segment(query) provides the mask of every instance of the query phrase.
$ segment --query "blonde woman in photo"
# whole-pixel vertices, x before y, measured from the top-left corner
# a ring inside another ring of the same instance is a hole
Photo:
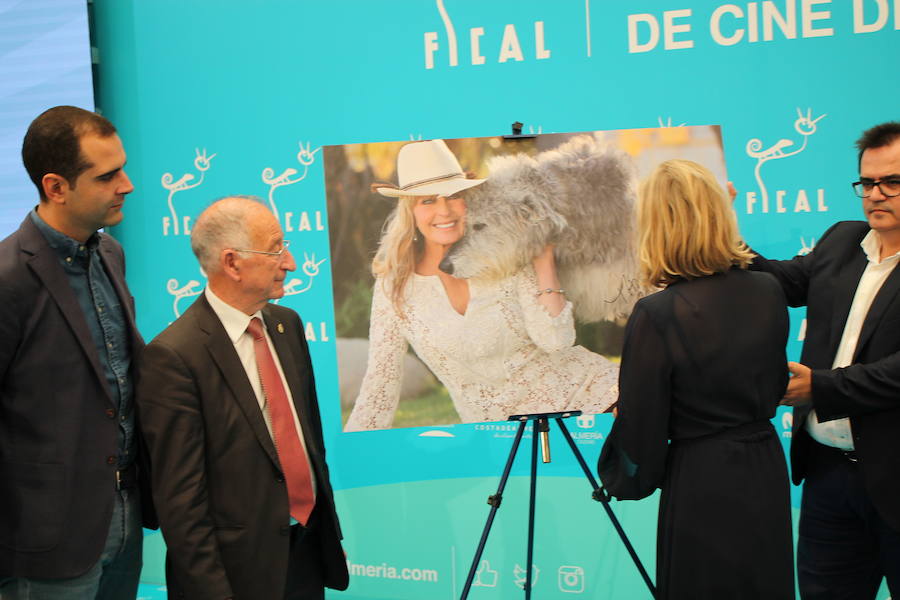
[[[484,282],[456,278],[438,269],[447,250],[465,234],[466,191],[486,181],[467,177],[443,139],[409,143],[398,152],[398,186],[380,186],[379,193],[398,199],[395,211],[388,217],[372,267],[376,279],[373,292],[367,368],[358,397],[345,428],[349,431],[391,428],[400,395],[402,359],[410,346],[448,390],[461,422],[502,421],[510,415],[578,409],[601,413],[615,401],[617,367],[601,356],[576,345],[572,309],[557,278],[553,249],[550,245],[523,270],[501,281]]]
[[[641,269],[647,283],[663,290],[637,302],[627,325],[620,373],[618,414],[599,459],[598,470],[605,489],[617,499],[641,499],[661,488],[657,551],[657,583],[660,599],[794,599],[789,486],[785,459],[779,438],[770,422],[785,391],[788,377],[785,350],[789,326],[783,291],[772,276],[745,270],[753,255],[739,240],[735,217],[724,192],[708,169],[687,160],[673,160],[660,164],[641,187],[637,206]]]

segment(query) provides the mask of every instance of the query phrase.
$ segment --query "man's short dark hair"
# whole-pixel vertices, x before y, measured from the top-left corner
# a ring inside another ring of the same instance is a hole
[[[866,150],[871,149],[880,148],[892,144],[895,140],[900,139],[900,122],[894,121],[883,123],[870,128],[863,133],[856,143],[859,152],[858,157],[859,166],[861,166],[862,155]]]
[[[45,174],[54,173],[64,177],[73,189],[79,175],[92,166],[85,159],[80,150],[80,140],[83,136],[91,134],[103,137],[108,137],[116,133],[116,128],[105,118],[95,113],[73,106],[57,106],[42,113],[30,125],[23,141],[22,152],[23,163],[31,179],[38,189],[41,199],[45,199],[42,181]]]

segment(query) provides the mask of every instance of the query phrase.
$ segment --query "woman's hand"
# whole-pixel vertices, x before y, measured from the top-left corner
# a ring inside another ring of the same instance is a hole
[[[565,306],[566,300],[558,279],[554,253],[554,245],[548,244],[532,262],[536,277],[537,285],[536,293],[538,302],[543,306],[552,317],[557,316]]]

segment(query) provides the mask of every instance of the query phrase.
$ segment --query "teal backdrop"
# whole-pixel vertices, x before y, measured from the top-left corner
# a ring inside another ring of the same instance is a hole
[[[831,222],[862,217],[849,184],[857,178],[854,139],[873,123],[899,119],[900,3],[887,0],[783,0],[728,3],[700,0],[488,0],[94,0],[93,36],[97,51],[97,106],[118,126],[129,156],[128,170],[138,189],[127,200],[125,222],[113,231],[126,247],[130,288],[136,297],[141,331],[148,340],[181,314],[205,284],[188,246],[191,221],[212,199],[229,194],[255,194],[275,204],[300,267],[284,304],[298,310],[308,327],[331,467],[351,571],[351,589],[328,598],[447,599],[458,597],[514,432],[507,424],[456,425],[434,436],[419,428],[343,434],[340,427],[328,235],[321,146],[331,144],[505,134],[517,120],[536,133],[709,124],[721,124],[729,175],[740,192],[735,206],[745,240],[766,255],[785,258],[809,250]],[[641,598],[649,595],[558,433],[553,433],[554,462],[539,468],[535,598]],[[524,579],[528,460],[521,451],[470,598],[514,598]],[[640,502],[612,504],[648,568],[653,574],[657,495]],[[569,423],[588,464],[594,464],[612,417],[602,416]],[[159,532],[147,532],[144,582],[162,584],[164,546]],[[803,311],[793,311],[789,356],[797,359],[803,335]],[[788,447],[791,414],[781,409],[775,423]],[[162,593],[159,586],[147,585],[146,594]]]

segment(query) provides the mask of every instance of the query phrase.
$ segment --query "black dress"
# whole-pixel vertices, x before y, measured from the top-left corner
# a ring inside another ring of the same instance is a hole
[[[598,472],[608,493],[619,499],[641,499],[661,488],[657,551],[657,583],[660,598],[689,599],[711,598],[780,600],[794,598],[792,536],[790,518],[790,493],[785,459],[778,436],[770,422],[787,385],[785,345],[788,331],[788,316],[783,292],[774,277],[732,268],[729,272],[677,283],[638,302],[627,326],[620,373],[620,397],[617,417],[599,458]]]

